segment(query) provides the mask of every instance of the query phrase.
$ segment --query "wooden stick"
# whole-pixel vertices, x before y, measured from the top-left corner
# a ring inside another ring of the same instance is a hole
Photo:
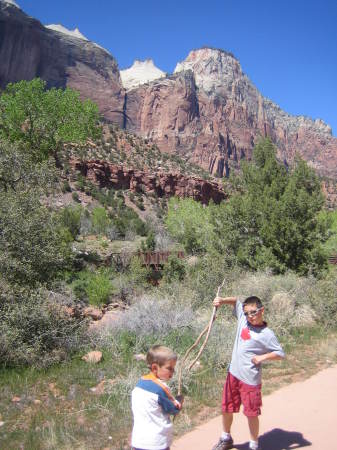
[[[206,337],[196,357],[190,365],[189,364],[188,370],[192,370],[191,369],[200,357],[208,341],[208,340],[211,330],[214,320],[215,322],[217,307],[213,307],[212,315],[210,321],[209,320],[208,331]],[[223,287],[225,280],[226,279],[224,279],[221,285],[218,287],[217,292],[217,297],[219,296],[221,288]]]
[[[178,373],[178,395],[181,395],[182,379],[182,373],[184,364],[188,356],[191,352],[199,343],[204,334],[207,333],[206,337],[196,357],[188,367],[188,371],[192,368],[200,357],[207,343],[211,330],[213,323],[216,319],[216,315],[217,307],[213,307],[211,318],[208,324],[200,334],[197,339],[194,343],[186,352],[181,362]],[[224,286],[225,278],[222,283],[217,290],[217,296],[219,296],[221,288]]]

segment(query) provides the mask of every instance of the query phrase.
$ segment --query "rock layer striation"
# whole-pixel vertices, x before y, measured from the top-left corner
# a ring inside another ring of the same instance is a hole
[[[269,136],[278,148],[279,158],[290,165],[297,154],[303,158],[322,175],[337,177],[337,139],[333,137],[331,128],[319,119],[315,120],[302,116],[293,116],[285,112],[277,105],[262,95],[242,71],[239,61],[230,53],[218,49],[204,48],[192,51],[184,61],[178,64],[173,75],[139,87],[127,93],[125,105],[126,118],[125,127],[145,137],[154,139],[161,150],[189,155],[194,161],[212,173],[221,176],[228,175],[230,168],[239,167],[241,159],[250,159],[254,145],[259,138]]]
[[[166,197],[177,196],[181,198],[189,197],[204,204],[208,204],[210,200],[217,204],[228,197],[220,185],[216,183],[195,177],[190,177],[177,173],[167,173],[160,171],[153,173],[145,171],[132,169],[98,160],[87,161],[71,160],[71,166],[73,170],[79,172],[94,184],[100,187],[105,187],[117,189],[128,189],[134,192],[153,194],[159,197]]]
[[[293,116],[285,112],[277,105],[263,96],[243,72],[239,62],[233,55],[225,51],[211,48],[204,48],[191,51],[185,60],[177,64],[173,75],[165,75],[150,62],[140,63],[129,72],[125,72],[132,82],[126,82],[127,91],[122,85],[117,63],[110,53],[95,44],[80,37],[76,31],[66,33],[44,27],[40,22],[28,16],[11,2],[0,1],[0,89],[10,82],[15,82],[24,79],[29,80],[37,76],[43,78],[49,86],[70,87],[80,91],[83,98],[90,98],[97,103],[106,119],[117,123],[123,128],[155,142],[162,151],[179,154],[185,156],[213,174],[221,177],[228,175],[230,170],[239,168],[241,159],[251,159],[253,145],[262,137],[269,136],[277,146],[279,159],[290,165],[297,154],[306,160],[321,175],[337,179],[337,139],[332,136],[331,128],[319,119],[315,120],[302,116]]]
[[[97,103],[102,113],[106,118],[123,125],[123,111],[124,93],[116,60],[105,50],[97,45],[82,38],[44,27],[39,21],[26,15],[22,10],[12,4],[0,0],[0,88],[4,88],[9,82],[16,82],[22,80],[30,80],[35,77],[40,77],[47,82],[48,87],[68,87],[78,90],[83,98],[90,98]]]

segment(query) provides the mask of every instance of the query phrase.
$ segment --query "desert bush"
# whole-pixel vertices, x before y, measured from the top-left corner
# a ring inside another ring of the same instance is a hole
[[[147,252],[148,251],[155,251],[156,247],[156,244],[155,235],[153,231],[150,231],[146,239],[146,240],[141,242],[141,251]]]
[[[90,234],[92,229],[92,222],[89,211],[88,210],[84,210],[84,214],[81,215],[80,226],[80,235],[81,235],[85,236]]]
[[[337,285],[337,278],[335,272],[331,272],[325,279],[321,279],[313,283],[313,287],[308,296],[310,307],[316,312],[317,321],[325,326],[329,330],[336,329],[337,317],[337,303],[336,299]]]
[[[185,251],[192,254],[205,252],[208,246],[209,241],[213,232],[213,227],[210,221],[209,208],[205,208],[199,203],[191,199],[186,199],[170,198],[168,205],[168,210],[166,220],[167,227],[171,235],[184,246]]]
[[[63,182],[61,186],[61,190],[63,193],[70,192],[72,191],[71,187],[68,180],[67,180]]]
[[[195,316],[193,310],[187,306],[182,307],[178,304],[173,304],[167,299],[148,296],[144,296],[138,301],[116,321],[115,330],[126,330],[140,336],[148,335],[163,336],[167,335],[170,331],[180,329],[192,329]]]
[[[67,229],[68,229],[73,239],[74,239],[79,235],[81,226],[81,219],[83,208],[79,205],[75,207],[70,206],[63,208],[60,212],[60,217],[62,225]]]
[[[75,202],[80,203],[80,199],[78,193],[75,191],[73,191],[72,194],[72,198]]]
[[[70,316],[62,306],[48,300],[46,292],[42,291],[22,289],[16,291],[11,288],[4,289],[3,283],[1,283],[0,302],[0,363],[7,367],[16,366],[26,366],[45,367],[63,360],[67,359],[86,344],[87,340],[86,329],[86,323]]]
[[[221,255],[217,253],[213,254],[209,253],[204,256],[200,257],[196,260],[195,264],[186,266],[186,270],[187,272],[185,282],[196,294],[193,306],[194,308],[198,308],[208,304],[215,296],[219,285],[225,280],[224,287],[221,294],[226,294],[230,295],[231,291],[230,291],[233,278],[235,279],[237,275],[237,271],[232,269],[233,263],[232,259],[226,255]]]
[[[72,287],[75,294],[78,299],[84,300],[89,302],[89,304],[97,306],[107,303],[108,300],[113,290],[113,286],[111,282],[111,274],[106,271],[103,270],[95,272],[85,271],[80,272],[72,283]]]
[[[104,234],[106,230],[110,224],[110,220],[107,213],[106,209],[101,207],[97,207],[93,209],[91,216],[92,224],[92,228],[95,233],[100,234]]]
[[[173,281],[173,280],[182,281],[185,276],[186,272],[185,264],[183,260],[179,259],[176,255],[172,254],[173,255],[170,255],[167,262],[164,266],[162,273],[164,282],[169,283]]]
[[[41,204],[38,193],[13,191],[14,192],[0,192],[0,272],[8,279],[16,283],[33,285],[37,283],[50,281],[73,262],[70,246],[71,237],[61,224],[59,217],[45,206]]]
[[[292,329],[310,326],[319,324],[325,326],[330,326],[336,323],[337,315],[337,307],[335,299],[337,284],[335,277],[331,276],[321,280],[318,280],[312,276],[305,277],[301,277],[291,272],[284,275],[275,276],[268,272],[261,272],[249,273],[243,273],[233,284],[232,289],[243,298],[252,295],[256,295],[261,298],[266,307],[266,312],[272,327],[279,334],[287,334],[291,333]]]
[[[128,268],[128,275],[130,286],[136,288],[134,287],[141,286],[146,286],[148,278],[150,274],[150,273],[149,269],[145,266],[143,264],[141,260],[136,256],[131,258],[130,264]]]
[[[168,234],[164,229],[158,229],[155,235],[155,245],[157,250],[160,251],[165,251],[172,247],[173,246],[173,242],[169,235]]]
[[[138,216],[135,211],[128,207],[122,204],[118,204],[112,214],[112,221],[114,226],[118,232],[121,236],[125,236],[127,232],[133,232],[137,235],[144,236],[148,233],[148,229],[146,225]]]
[[[207,366],[216,369],[221,369],[226,368],[229,363],[230,363],[236,328],[232,320],[218,318],[213,325],[211,333],[203,354],[202,359]]]

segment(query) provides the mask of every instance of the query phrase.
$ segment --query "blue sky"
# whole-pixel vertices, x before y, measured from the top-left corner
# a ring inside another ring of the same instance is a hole
[[[288,113],[322,119],[332,127],[333,133],[337,137],[337,0],[331,0],[173,0],[129,0],[124,2],[111,0],[59,0],[55,1],[37,0],[15,0],[27,14],[40,20],[43,24],[60,23],[71,30],[77,27],[89,39],[106,48],[116,58],[120,68],[130,67],[135,59],[152,58],[156,66],[167,72],[172,72],[177,62],[185,59],[190,50],[206,45],[223,49],[232,52],[239,60],[243,69],[262,94],[278,104]]]

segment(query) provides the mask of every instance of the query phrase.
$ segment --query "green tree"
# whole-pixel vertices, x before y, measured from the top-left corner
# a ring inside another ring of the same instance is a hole
[[[49,281],[56,277],[58,273],[71,264],[72,258],[69,235],[62,226],[56,214],[40,203],[39,195],[30,191],[26,192],[0,192],[0,273],[11,282],[30,285]]]
[[[93,209],[92,214],[92,226],[94,231],[99,234],[104,234],[106,231],[110,223],[110,219],[109,218],[106,210],[102,207],[97,207]]]
[[[81,224],[81,219],[83,211],[82,207],[79,205],[75,207],[70,206],[64,207],[60,212],[60,219],[63,226],[68,229],[73,239],[76,239],[80,232]]]
[[[145,252],[150,251],[155,251],[156,245],[155,235],[153,231],[150,231],[148,236],[147,236],[146,240],[141,242],[141,251]]]
[[[0,139],[14,143],[31,154],[35,161],[42,161],[52,155],[59,166],[64,143],[84,143],[88,137],[97,137],[101,134],[98,125],[99,115],[97,106],[90,100],[81,101],[79,93],[68,88],[64,90],[53,88],[46,91],[46,83],[38,78],[29,81],[21,81],[17,83],[9,83],[0,97]]]
[[[184,261],[178,258],[176,255],[172,254],[173,255],[170,255],[167,262],[164,266],[162,274],[163,274],[163,279],[164,281],[169,283],[173,281],[182,281],[184,278],[186,273],[186,269]]]
[[[46,194],[52,189],[56,175],[56,168],[45,161],[34,164],[28,154],[9,143],[0,142],[0,273],[10,282],[22,284],[33,285],[37,283],[48,282],[72,262],[72,253],[70,247],[71,239],[69,233],[62,225],[58,216],[48,207]]]
[[[183,245],[186,252],[194,254],[206,251],[208,246],[208,242],[213,232],[213,227],[210,222],[209,208],[191,199],[185,199],[171,198],[168,204],[168,211],[166,219],[166,225],[171,235],[179,242]]]
[[[240,265],[255,269],[268,267],[279,273],[291,269],[305,275],[310,271],[317,273],[326,266],[326,257],[321,245],[327,238],[328,222],[322,218],[320,213],[324,205],[319,179],[303,160],[297,159],[292,169],[287,172],[283,164],[277,161],[275,148],[269,139],[261,141],[254,149],[253,161],[243,165],[242,178],[243,194],[239,193],[218,208],[210,208],[214,232],[211,246],[219,252],[228,252],[234,255]]]

